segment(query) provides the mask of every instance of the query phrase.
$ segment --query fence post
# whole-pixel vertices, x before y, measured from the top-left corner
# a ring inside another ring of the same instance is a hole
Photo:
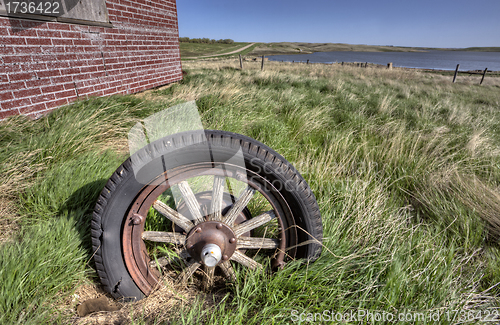
[[[240,69],[243,70],[242,57],[240,53],[239,55]]]
[[[487,68],[486,67],[483,74],[480,84],[481,86],[483,82],[486,74],[487,72]]]
[[[262,71],[264,67],[264,55],[262,56],[261,71]]]
[[[457,65],[454,75],[453,79],[453,83],[455,83],[457,75],[458,75],[458,71],[459,71],[460,64],[457,64]]]
[[[309,64],[309,58],[306,63],[307,64]]]

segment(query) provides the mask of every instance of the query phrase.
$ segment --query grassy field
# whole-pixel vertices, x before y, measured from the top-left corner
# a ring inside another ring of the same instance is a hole
[[[234,51],[250,43],[237,42],[230,44],[216,43],[212,44],[200,43],[195,43],[181,42],[179,43],[181,58],[193,57],[218,54]]]
[[[260,62],[246,62],[242,72],[236,59],[182,63],[187,74],[182,82],[133,96],[88,99],[60,109],[35,121],[16,116],[0,123],[0,176],[2,244],[0,248],[0,324],[98,324],[118,322],[131,324],[287,324],[308,313],[345,313],[362,311],[438,315],[440,324],[452,323],[495,312],[500,305],[500,249],[498,242],[500,231],[500,79],[488,77],[482,87],[477,85],[477,78],[462,77],[453,85],[448,77],[411,70],[344,67],[339,65],[267,63],[264,71],[260,71]],[[203,294],[193,287],[180,287],[173,283],[140,302],[126,305],[119,311],[78,318],[74,310],[77,303],[97,296],[100,291],[92,258],[89,222],[96,199],[107,179],[127,156],[127,131],[139,120],[174,104],[196,99],[205,128],[226,130],[248,135],[272,147],[295,165],[313,189],[321,210],[324,226],[324,248],[321,258],[309,266],[292,263],[273,276],[263,272],[239,272],[237,283]],[[401,323],[426,323],[422,320]]]

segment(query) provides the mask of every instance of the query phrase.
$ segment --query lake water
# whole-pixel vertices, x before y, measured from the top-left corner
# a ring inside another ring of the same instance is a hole
[[[417,52],[360,52],[338,51],[336,52],[318,52],[310,54],[282,55],[277,55],[269,56],[269,61],[286,61],[305,62],[309,59],[311,63],[358,62],[365,62],[386,65],[390,62],[396,67],[448,70],[455,70],[458,63],[461,71],[472,70],[483,70],[488,67],[488,71],[500,71],[500,52],[478,52],[456,51],[439,51]]]

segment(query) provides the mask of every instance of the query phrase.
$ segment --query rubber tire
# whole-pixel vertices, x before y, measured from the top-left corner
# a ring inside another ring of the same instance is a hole
[[[321,252],[322,232],[322,225],[320,212],[315,197],[307,183],[296,169],[283,157],[267,146],[249,137],[230,132],[214,130],[199,131],[178,133],[158,140],[140,150],[134,154],[135,158],[142,156],[149,158],[141,161],[144,166],[132,166],[132,160],[137,165],[137,159],[128,158],[111,176],[98,198],[91,223],[91,235],[94,254],[94,259],[97,271],[105,290],[116,298],[128,301],[142,299],[144,295],[131,278],[124,263],[122,252],[121,234],[124,220],[131,204],[144,185],[138,182],[132,168],[142,168],[164,159],[170,159],[170,165],[175,162],[178,166],[195,162],[198,158],[192,145],[188,150],[179,150],[174,146],[167,146],[166,143],[188,144],[196,137],[201,137],[211,149],[220,153],[228,153],[228,158],[234,153],[235,149],[242,147],[246,168],[252,170],[270,181],[277,180],[293,184],[294,191],[288,191],[285,187],[280,191],[291,208],[295,222],[301,228],[306,231],[299,234],[299,243],[305,243],[298,247],[296,257],[312,262],[318,258]]]

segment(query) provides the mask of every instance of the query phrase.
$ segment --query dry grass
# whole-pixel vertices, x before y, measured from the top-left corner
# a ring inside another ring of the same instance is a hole
[[[460,204],[462,204],[475,213],[486,222],[490,237],[494,240],[500,239],[500,218],[499,214],[500,208],[500,194],[499,189],[492,186],[476,176],[462,173],[456,169],[450,169],[443,172],[434,174],[429,176],[426,186],[419,187],[415,194],[419,202],[427,206],[436,206],[436,198],[451,200],[455,200]],[[448,216],[443,216],[444,220],[451,223]],[[442,208],[446,211],[446,206]]]
[[[194,286],[189,287],[185,287],[177,285],[170,280],[164,279],[164,285],[160,287],[147,297],[137,302],[129,303],[121,303],[117,302],[111,298],[98,286],[90,284],[84,284],[78,287],[74,294],[63,303],[60,308],[68,315],[73,315],[70,320],[70,324],[81,325],[124,324],[134,324],[137,322],[154,323],[156,324],[166,322],[177,318],[180,310],[196,304],[200,304],[206,309],[213,308],[217,294],[200,294],[198,287]],[[88,300],[97,298],[106,295],[109,305],[118,305],[120,309],[116,311],[104,311],[92,313],[84,317],[78,317],[76,314],[76,309],[78,305]]]
[[[20,217],[17,213],[15,206],[16,206],[14,201],[4,197],[0,201],[0,245],[11,240],[19,230],[20,224],[19,226]]]

